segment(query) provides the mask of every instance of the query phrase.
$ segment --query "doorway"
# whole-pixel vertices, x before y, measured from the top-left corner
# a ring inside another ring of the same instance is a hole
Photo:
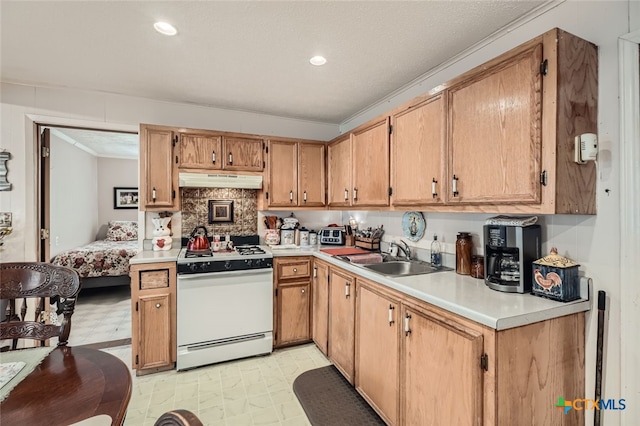
[[[97,264],[103,257],[108,263],[108,255],[103,252],[96,252],[89,257],[80,257],[80,253],[87,245],[105,240],[109,222],[115,221],[129,221],[137,223],[137,208],[127,209],[117,208],[114,200],[115,188],[138,188],[138,133],[41,124],[37,124],[40,180],[38,187],[40,207],[38,211],[41,232],[39,257],[41,261],[56,263],[59,257],[69,256],[69,264],[60,263],[78,270],[84,285],[77,300],[69,344],[75,346],[91,344],[105,348],[130,343],[131,330],[130,293],[128,271],[116,272],[106,268],[96,272],[87,268],[92,262]],[[51,320],[55,322],[57,306],[51,306]],[[130,244],[137,249],[137,237]]]

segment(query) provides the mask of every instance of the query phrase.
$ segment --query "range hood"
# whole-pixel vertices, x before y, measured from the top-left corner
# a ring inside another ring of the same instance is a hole
[[[192,173],[179,173],[179,187],[196,187],[219,188],[233,188],[256,189],[261,189],[263,179],[261,175],[240,175],[218,174]]]

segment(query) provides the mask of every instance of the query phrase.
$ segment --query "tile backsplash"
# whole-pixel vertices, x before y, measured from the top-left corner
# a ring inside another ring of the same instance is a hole
[[[187,238],[196,226],[206,226],[209,235],[252,235],[257,234],[257,190],[249,189],[225,188],[181,188],[181,203],[182,217],[181,236]],[[217,222],[213,224],[208,224],[208,200],[233,200],[233,222]]]

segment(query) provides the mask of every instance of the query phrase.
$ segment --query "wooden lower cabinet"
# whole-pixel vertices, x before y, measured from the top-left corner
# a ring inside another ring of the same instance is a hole
[[[397,425],[399,410],[399,368],[400,306],[398,300],[379,291],[379,287],[365,280],[356,279],[358,289],[356,306],[356,356],[355,363],[356,367],[355,384],[357,390],[363,397],[389,425]]]
[[[158,263],[137,264],[131,265],[132,334],[132,365],[138,375],[175,368],[176,355],[176,262],[162,262]]]
[[[329,358],[387,424],[411,426],[434,425],[584,425],[584,411],[573,410],[567,415],[553,407],[560,395],[568,399],[584,394],[585,313],[581,312],[500,331],[476,322],[330,265],[329,340]],[[357,286],[357,293],[352,292],[354,281]],[[356,312],[353,316],[354,296]]]
[[[305,256],[303,257],[283,257],[274,259],[274,327],[275,331],[274,342],[274,347],[281,347],[310,341],[311,297],[310,293],[311,283],[311,257]]]
[[[401,345],[401,400],[403,424],[410,425],[436,425],[445,423],[454,425],[483,425],[483,371],[481,367],[481,358],[483,354],[483,334],[425,309],[413,308],[403,305],[401,315],[404,324]]]
[[[316,260],[314,260],[312,287],[312,339],[323,354],[328,356],[328,333],[329,311],[329,264]]]
[[[283,346],[301,342],[309,341],[310,298],[309,293],[310,284],[307,282],[290,283],[279,285],[277,298],[278,304],[277,346]]]
[[[329,358],[351,384],[354,384],[354,374],[355,370],[354,361],[355,335],[355,305],[356,293],[354,276],[340,269],[330,268],[329,289],[329,320],[328,353]]]

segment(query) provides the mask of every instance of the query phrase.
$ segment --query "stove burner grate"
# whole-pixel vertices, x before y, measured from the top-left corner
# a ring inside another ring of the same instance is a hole
[[[261,248],[257,246],[248,246],[244,245],[246,246],[238,246],[236,247],[236,251],[241,255],[250,255],[261,254],[265,254],[265,251]]]

